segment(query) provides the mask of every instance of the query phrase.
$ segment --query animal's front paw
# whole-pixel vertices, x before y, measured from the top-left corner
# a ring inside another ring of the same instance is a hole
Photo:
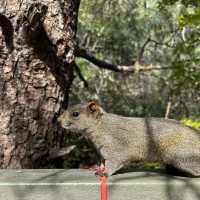
[[[95,176],[106,177],[108,177],[108,173],[105,172],[101,170],[98,170],[95,172]]]

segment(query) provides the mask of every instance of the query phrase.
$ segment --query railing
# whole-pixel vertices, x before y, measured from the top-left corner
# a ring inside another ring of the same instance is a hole
[[[99,200],[99,181],[97,177],[95,177],[93,173],[86,170],[55,170],[50,169],[46,170],[0,170],[0,200]],[[143,172],[134,172],[130,173],[120,174],[108,178],[109,200],[200,200],[200,178],[194,178],[172,177],[157,173]]]

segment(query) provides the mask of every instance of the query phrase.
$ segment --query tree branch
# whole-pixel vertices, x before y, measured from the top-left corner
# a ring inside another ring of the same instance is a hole
[[[174,46],[170,45],[166,42],[164,43],[156,41],[157,40],[150,39],[149,42],[152,42],[156,44],[157,45],[161,46],[165,46],[169,48],[176,48]]]
[[[81,72],[80,68],[76,65],[76,64],[75,62],[74,67],[76,72],[80,79],[81,80],[83,81],[85,89],[86,88],[88,88],[88,83],[85,79]]]
[[[52,160],[56,159],[60,157],[64,157],[68,155],[76,146],[75,145],[71,145],[71,146],[59,149],[51,149],[49,152],[49,157],[46,159],[51,160]]]
[[[172,69],[172,67],[162,67],[159,65],[155,65],[149,64],[151,65],[143,65],[141,64],[137,61],[132,65],[127,66],[123,65],[115,65],[99,59],[89,53],[84,49],[80,48],[78,48],[76,52],[76,56],[79,57],[83,58],[87,60],[100,68],[111,70],[117,72],[135,72],[144,71],[159,70]]]
[[[143,53],[144,55],[145,48],[147,45],[151,40],[150,36],[148,39],[147,37],[147,39],[144,43],[140,51],[139,50],[138,58],[138,62],[141,63],[142,63]]]

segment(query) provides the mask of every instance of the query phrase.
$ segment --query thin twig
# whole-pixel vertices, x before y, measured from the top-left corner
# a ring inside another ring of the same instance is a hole
[[[82,80],[84,84],[85,89],[86,88],[88,88],[88,83],[85,79],[82,73],[81,72],[80,68],[75,64],[74,67],[77,74],[81,81]]]

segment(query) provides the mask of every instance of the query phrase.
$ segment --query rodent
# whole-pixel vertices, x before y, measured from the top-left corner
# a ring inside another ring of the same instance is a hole
[[[158,162],[162,164],[171,166],[181,171],[186,173],[190,176],[200,176],[200,132],[182,124],[175,120],[158,118],[146,118],[126,117],[114,114],[108,113],[94,101],[91,101],[86,103],[76,105],[63,112],[58,119],[62,127],[68,129],[74,129],[82,132],[92,141],[102,156],[106,161],[106,169],[108,176],[112,175],[131,161],[154,162]]]

